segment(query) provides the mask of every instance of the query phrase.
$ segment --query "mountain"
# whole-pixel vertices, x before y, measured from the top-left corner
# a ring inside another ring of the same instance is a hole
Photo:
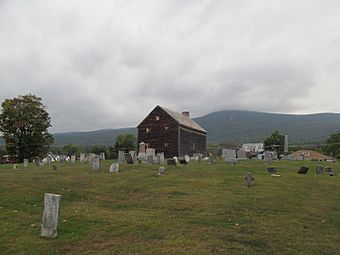
[[[277,130],[282,134],[288,134],[290,143],[304,143],[323,142],[333,133],[340,132],[340,114],[334,113],[324,113],[304,115],[282,114],[235,110],[233,111],[224,111],[214,112],[195,119],[195,121],[208,131],[208,142],[212,143],[229,142],[259,142],[270,135],[273,131]]]
[[[304,115],[281,114],[236,110],[231,110],[227,111],[220,111],[212,113],[193,119],[199,124],[208,131],[208,143],[239,142],[237,143],[252,142],[261,142],[274,131],[277,130],[282,134],[287,134],[289,137],[289,142],[302,144],[318,142],[323,142],[333,133],[340,132],[340,114],[336,113],[324,113]],[[53,135],[55,140],[53,146],[62,146],[66,144],[93,145],[97,144],[108,145],[113,145],[116,136],[120,134],[129,133],[137,134],[137,128],[124,128],[120,129],[107,129],[84,132],[57,133]]]

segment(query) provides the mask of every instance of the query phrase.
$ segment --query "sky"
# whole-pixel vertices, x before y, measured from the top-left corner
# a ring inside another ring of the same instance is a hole
[[[157,104],[179,112],[189,110],[193,118],[215,111],[235,109],[283,113],[295,113],[340,112],[340,0],[222,0],[218,1],[200,0],[100,0],[31,0],[0,0],[0,100],[30,93],[40,97],[51,117],[52,125],[50,132],[82,131],[136,126]]]

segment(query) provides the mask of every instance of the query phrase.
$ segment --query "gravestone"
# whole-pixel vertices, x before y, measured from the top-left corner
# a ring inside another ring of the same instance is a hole
[[[146,153],[146,144],[144,142],[140,142],[142,143],[139,143],[138,153],[140,154],[141,153]]]
[[[324,170],[323,166],[316,166],[316,174],[319,175],[323,173],[324,171]]]
[[[190,161],[190,157],[187,155],[185,155],[184,158],[187,163],[191,162]]]
[[[308,167],[301,166],[298,172],[298,174],[307,174],[307,173],[309,169]]]
[[[160,152],[162,153],[157,153],[157,155],[159,158],[159,160],[161,164],[165,163],[165,161],[164,152]]]
[[[249,187],[250,187],[255,178],[254,178],[250,172],[247,172],[249,173],[245,176],[244,180],[245,178],[245,182],[248,188]]]
[[[126,153],[124,154],[125,156],[125,160],[127,163],[128,164],[134,164],[134,162],[131,154],[130,153]]]
[[[237,150],[229,149],[222,149],[222,157],[225,159],[233,159],[237,158],[236,151]]]
[[[201,161],[203,157],[204,156],[200,153],[194,153],[193,156],[194,157],[198,158],[197,159],[197,161]]]
[[[95,153],[91,153],[89,154],[88,155],[88,162],[91,163],[92,163],[93,159],[93,158],[97,156]]]
[[[80,163],[83,164],[85,163],[86,159],[86,155],[82,153],[81,155],[80,153]]]
[[[184,159],[180,159],[179,162],[181,164],[187,164],[187,161]]]
[[[60,157],[59,155],[59,162],[62,164],[64,164],[65,158],[62,154]]]
[[[103,152],[101,152],[100,155],[99,155],[101,160],[105,160],[105,153]]]
[[[178,158],[179,157],[175,156],[173,158],[175,161],[177,165],[178,162]]]
[[[167,159],[167,165],[176,166],[176,160],[174,159]]]
[[[125,158],[124,151],[119,151],[118,154],[118,164],[124,164],[125,162]]]
[[[137,161],[137,155],[136,151],[129,151],[129,153],[130,153],[133,160],[134,165]]]
[[[265,151],[264,154],[264,161],[267,163],[271,163],[272,161],[272,154],[269,152]]]
[[[24,162],[24,167],[27,168],[29,163],[29,160],[26,158],[25,157],[23,164]]]
[[[52,194],[48,193],[45,193],[44,198],[44,207],[42,219],[41,230],[41,236],[44,237],[53,238],[57,237],[58,216],[59,212],[59,208],[61,197],[61,195]]]
[[[41,163],[39,158],[37,158],[33,161],[35,162],[35,166],[37,167],[41,166]]]
[[[71,155],[71,163],[75,163],[76,161],[76,156],[75,155]]]
[[[14,170],[18,169],[18,168],[17,164],[13,164],[13,168]]]
[[[100,164],[100,157],[96,155],[97,156],[93,156],[92,159],[92,170],[98,171],[98,169],[99,171],[101,167]]]
[[[160,164],[160,157],[161,156],[157,155],[153,158],[153,162],[156,164]]]
[[[146,157],[148,160],[149,163],[149,156],[152,156],[154,159],[155,155],[155,149],[153,148],[147,148],[146,151]]]
[[[111,173],[118,173],[119,169],[119,164],[118,163],[114,163],[110,165],[109,173],[110,172]]]
[[[147,156],[147,161],[149,164],[153,164],[153,158],[155,158],[151,155]]]
[[[268,167],[267,170],[267,172],[273,174],[277,173],[277,168],[275,167]]]
[[[216,156],[210,156],[210,164],[215,165],[217,163]]]
[[[51,158],[52,157],[48,155],[47,158],[47,164],[50,165],[52,160]]]
[[[164,175],[165,173],[165,167],[162,167],[162,165],[159,169],[159,175]]]
[[[237,151],[237,159],[240,160],[246,160],[247,159],[246,152],[246,151],[240,149],[240,150]]]

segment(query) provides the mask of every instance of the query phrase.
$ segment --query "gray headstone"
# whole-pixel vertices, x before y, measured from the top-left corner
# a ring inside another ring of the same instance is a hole
[[[210,164],[215,165],[217,163],[216,156],[210,156]]]
[[[59,161],[62,165],[64,163],[65,159],[64,155],[60,155],[59,157]]]
[[[29,163],[29,160],[26,158],[25,157],[23,164],[24,162],[24,167],[27,168]]]
[[[93,160],[93,158],[97,156],[95,153],[90,153],[88,156],[88,162],[91,164]]]
[[[238,156],[236,154],[236,150],[230,149],[222,149],[222,157],[225,159],[234,159]]]
[[[153,148],[147,148],[146,151],[146,156],[150,156],[150,155],[154,157],[155,155],[155,149]]]
[[[253,177],[251,173],[249,173],[245,176],[244,180],[245,178],[245,182],[248,188],[249,187],[250,187],[255,178]]]
[[[138,162],[137,161],[137,152],[135,151],[129,151],[129,152],[131,155],[133,162],[134,163]]]
[[[164,175],[165,173],[165,167],[162,167],[162,165],[159,169],[159,175]]]
[[[307,173],[309,169],[310,168],[306,167],[302,166],[302,168],[301,166],[298,172],[298,174],[307,174]]]
[[[134,164],[133,158],[132,157],[130,153],[125,153],[125,155],[124,153],[125,159],[127,163],[128,164]]]
[[[39,158],[37,158],[33,161],[35,162],[35,166],[37,167],[41,166],[41,162]]]
[[[105,160],[105,153],[103,152],[101,152],[99,156],[100,156],[100,159]]]
[[[48,193],[45,193],[44,200],[44,209],[42,218],[41,231],[41,236],[44,237],[53,238],[57,237],[58,216],[59,212],[59,208],[61,197],[61,195],[52,194]]]
[[[265,150],[264,155],[264,161],[267,163],[271,163],[272,159],[272,154],[270,152],[266,152]]]
[[[76,159],[76,157],[77,156],[73,155],[71,157],[71,163],[75,163]]]
[[[246,151],[240,149],[240,150],[237,151],[237,159],[240,160],[246,160],[247,159],[246,152]]]
[[[147,158],[147,162],[150,164],[154,163],[153,162],[154,156],[150,155],[148,155]]]
[[[92,170],[100,170],[100,157],[96,155],[97,156],[92,157]]]
[[[125,157],[124,153],[125,155],[124,151],[119,151],[118,154],[118,164],[124,164],[125,162]]]
[[[142,143],[139,143],[138,153],[146,153],[146,144],[144,142],[140,142]]]
[[[316,174],[319,175],[323,173],[324,171],[324,170],[323,166],[316,166]]]
[[[119,164],[118,163],[114,163],[110,165],[109,173],[110,172],[111,173],[118,173],[119,169]]]
[[[275,167],[268,167],[267,170],[267,172],[273,174],[277,173],[277,168]]]
[[[48,155],[46,159],[47,159],[47,164],[50,165],[52,160],[51,156]]]
[[[159,160],[161,164],[165,163],[165,161],[164,152],[160,152],[162,153],[157,153],[157,155],[159,158]]]

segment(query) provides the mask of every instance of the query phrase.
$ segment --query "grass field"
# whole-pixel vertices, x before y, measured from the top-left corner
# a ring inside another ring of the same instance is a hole
[[[245,161],[234,167],[220,161],[217,165],[210,165],[206,162],[166,167],[167,173],[163,176],[158,175],[158,165],[121,165],[119,174],[112,174],[108,172],[110,161],[105,161],[101,171],[95,172],[87,165],[66,163],[60,166],[58,171],[53,171],[51,166],[35,167],[31,164],[25,171],[21,164],[18,170],[13,170],[11,165],[0,165],[0,254],[290,254],[340,254],[340,163],[321,163],[333,167],[336,176],[330,177],[325,174],[318,176],[315,173],[316,162],[296,162],[284,161],[271,164],[278,167],[281,177],[273,177],[265,172],[266,166],[262,161]],[[46,239],[39,237],[43,206],[44,192],[62,194],[58,231],[58,239]],[[254,185],[248,189],[244,183],[244,176],[249,171],[253,172],[255,179]],[[307,175],[298,175],[297,170],[302,164],[311,168]]]

